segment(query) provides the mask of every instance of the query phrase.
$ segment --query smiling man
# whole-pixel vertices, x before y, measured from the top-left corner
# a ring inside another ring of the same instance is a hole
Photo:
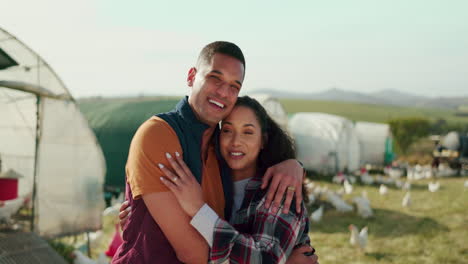
[[[113,263],[208,263],[208,246],[205,240],[190,224],[191,218],[184,212],[171,192],[160,180],[162,173],[156,164],[160,163],[168,166],[167,157],[168,153],[180,153],[188,166],[202,187],[204,198],[208,205],[222,217],[229,219],[232,206],[232,181],[227,167],[219,161],[216,150],[219,130],[218,123],[230,113],[234,106],[245,76],[245,61],[242,51],[233,43],[218,41],[209,44],[203,48],[195,65],[188,71],[187,84],[191,90],[190,95],[181,100],[173,111],[154,116],[141,125],[131,143],[126,169],[127,180],[126,197],[130,205],[131,213],[124,226],[123,243],[114,257]],[[267,197],[273,204],[273,210],[277,210],[285,194],[284,210],[288,210],[295,192],[297,207],[301,201],[302,167],[294,160],[287,160],[270,168],[265,176],[265,186],[271,181]]]

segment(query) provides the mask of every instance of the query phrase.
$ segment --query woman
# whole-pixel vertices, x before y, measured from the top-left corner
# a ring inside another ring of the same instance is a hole
[[[226,261],[233,263],[273,263],[298,262],[305,261],[311,263],[316,261],[316,256],[307,259],[303,254],[308,249],[296,250],[292,253],[294,248],[309,244],[307,211],[303,203],[300,212],[293,210],[286,214],[279,210],[266,209],[264,205],[266,191],[260,189],[262,176],[267,168],[272,165],[287,159],[295,158],[295,153],[292,142],[285,132],[270,118],[263,107],[255,99],[246,96],[237,98],[237,104],[229,116],[222,121],[220,137],[220,151],[224,160],[231,169],[231,173],[235,186],[235,194],[232,218],[230,223],[220,218],[204,201],[201,188],[179,154],[168,155],[168,160],[172,167],[172,172],[161,164],[157,164],[167,177],[161,177],[161,181],[173,192],[184,211],[192,218],[191,224],[200,232],[207,241],[211,249],[209,254],[212,263],[222,263]],[[292,187],[287,191],[295,191]]]

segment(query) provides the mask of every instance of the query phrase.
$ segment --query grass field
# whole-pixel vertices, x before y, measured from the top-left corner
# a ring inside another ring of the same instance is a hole
[[[438,192],[430,193],[427,189],[428,180],[424,180],[413,183],[411,191],[413,205],[409,208],[403,208],[401,204],[405,191],[390,188],[385,196],[379,195],[377,186],[366,186],[354,185],[353,194],[343,196],[349,203],[353,196],[359,196],[363,190],[367,191],[375,216],[367,220],[360,217],[355,212],[339,213],[332,209],[326,210],[320,223],[311,223],[310,237],[313,245],[316,249],[321,264],[377,263],[432,264],[457,264],[468,263],[468,188],[463,188],[463,183],[468,177],[440,179],[441,188]],[[350,233],[348,227],[351,223],[360,228],[368,225],[369,231],[368,245],[365,252],[360,251],[349,244]],[[103,230],[105,234],[100,245],[92,250],[93,256],[97,258],[98,253],[105,251],[112,238],[114,231],[115,218],[107,217],[103,219]],[[325,180],[319,180],[314,183],[323,186],[327,186],[332,190],[337,190],[340,186]],[[313,205],[314,208],[310,208],[309,213],[317,206]]]
[[[383,123],[392,118],[405,117],[423,117],[431,120],[444,119],[451,122],[459,122],[468,123],[468,116],[463,117],[459,116],[455,116],[455,110],[436,109],[426,108],[420,108],[402,107],[385,105],[349,103],[345,102],[325,101],[306,100],[294,99],[279,99],[288,114],[292,114],[298,112],[323,112],[342,116],[355,121],[359,121],[378,122]]]
[[[450,122],[455,122],[468,123],[468,116],[455,116],[456,110],[452,110],[431,108],[403,107],[387,105],[366,104],[332,101],[302,100],[300,99],[279,99],[288,114],[293,114],[297,112],[323,112],[342,116],[355,121],[379,122],[383,123],[392,118],[405,117],[424,117],[433,120],[444,119]],[[156,106],[155,110],[167,108],[167,103],[173,104],[178,101],[181,97],[136,97],[134,98],[91,98],[79,100],[80,108],[87,114],[95,110],[106,108],[119,110],[124,106],[138,107],[140,109],[146,108],[148,110],[150,105]],[[138,106],[138,102],[142,102],[142,106]],[[162,107],[157,107],[159,103]]]
[[[440,180],[441,188],[438,192],[430,193],[427,189],[427,181],[420,181],[413,185],[411,192],[412,198],[412,208],[403,208],[401,204],[405,192],[397,189],[390,189],[388,195],[382,196],[378,193],[378,187],[362,186],[355,186],[352,194],[344,197],[348,200],[366,190],[375,214],[373,218],[366,220],[361,218],[355,213],[340,213],[331,210],[326,211],[320,223],[311,223],[310,237],[318,253],[321,264],[344,263],[438,263],[468,263],[468,188],[463,187],[464,178],[449,178]],[[369,226],[369,237],[367,250],[364,254],[349,244],[350,233],[348,227],[351,223],[359,227]],[[316,181],[321,185],[326,185],[336,190],[339,186],[322,181]]]

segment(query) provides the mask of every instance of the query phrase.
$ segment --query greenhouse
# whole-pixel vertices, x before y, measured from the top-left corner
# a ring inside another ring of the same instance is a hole
[[[266,109],[268,113],[276,123],[278,123],[283,129],[287,129],[288,123],[288,116],[284,108],[280,102],[275,98],[267,94],[254,94],[249,96],[255,99]]]
[[[360,164],[360,147],[357,135],[354,129],[353,123],[349,120],[342,117],[323,113],[297,113],[289,120],[289,130],[294,138],[297,151],[298,158],[303,164],[306,169],[326,174],[336,173],[340,171],[353,171],[358,169]]]
[[[371,164],[372,165],[384,165],[390,163],[392,160],[394,155],[393,150],[393,142],[391,133],[390,128],[388,124],[365,122],[356,122],[355,128],[360,144],[360,151],[361,165]]]
[[[71,94],[50,66],[37,54],[16,38],[0,28],[0,143],[1,171],[14,176],[19,182],[16,200],[20,198],[20,206],[23,202],[31,206],[31,230],[44,237],[53,237],[100,229],[101,225],[101,213],[104,208],[102,189],[105,171],[105,163],[102,151],[93,133]]]
[[[175,107],[179,99],[143,98],[126,98],[102,99],[94,98],[79,102],[80,108],[94,132],[103,150],[107,166],[105,181],[105,190],[114,193],[119,193],[123,191],[125,187],[125,165],[127,160],[130,143],[136,131],[141,124],[155,114],[168,111]]]

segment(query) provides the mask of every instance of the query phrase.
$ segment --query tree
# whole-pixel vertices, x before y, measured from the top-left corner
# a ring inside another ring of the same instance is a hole
[[[392,119],[388,122],[396,144],[399,150],[405,155],[410,145],[415,142],[419,139],[429,134],[430,124],[429,120],[423,118],[415,117],[410,117],[406,118],[402,118]]]

